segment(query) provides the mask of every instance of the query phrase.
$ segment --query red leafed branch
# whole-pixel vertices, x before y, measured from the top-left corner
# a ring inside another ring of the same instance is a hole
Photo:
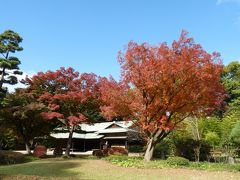
[[[41,115],[42,115],[44,119],[50,119],[48,120],[55,118],[59,118],[64,119],[64,115],[60,113],[56,112],[42,112]]]
[[[34,76],[30,79],[27,79],[29,86],[28,90],[33,93],[38,97],[38,100],[44,103],[48,106],[49,110],[48,112],[42,113],[43,117],[47,119],[59,118],[60,119],[65,120],[66,124],[70,125],[74,125],[78,124],[82,122],[88,122],[88,118],[84,115],[87,109],[87,103],[92,99],[97,97],[99,93],[98,81],[98,77],[93,73],[89,74],[85,73],[81,74],[77,72],[72,68],[61,68],[55,72],[51,71],[47,71],[46,73],[41,72]]]
[[[199,114],[204,115],[209,114],[214,110],[220,107],[225,96],[224,89],[220,82],[220,76],[223,68],[219,54],[215,53],[210,54],[203,49],[200,44],[196,44],[193,39],[187,37],[187,32],[183,31],[179,39],[173,42],[171,46],[164,43],[157,46],[153,46],[146,43],[138,44],[134,42],[130,42],[125,52],[119,52],[119,60],[122,69],[121,82],[117,82],[112,79],[106,79],[102,81],[101,88],[101,95],[103,102],[102,111],[105,117],[111,118],[115,116],[121,116],[127,119],[131,118],[148,137],[158,135],[158,132],[163,131],[162,135],[166,134],[174,129],[178,123],[182,121],[186,117],[193,114]]]

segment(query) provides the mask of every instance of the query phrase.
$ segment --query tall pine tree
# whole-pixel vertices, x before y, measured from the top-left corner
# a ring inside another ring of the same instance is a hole
[[[16,57],[12,56],[9,54],[14,53],[18,51],[22,51],[24,49],[19,45],[22,41],[22,37],[21,37],[15,32],[11,30],[7,30],[1,34],[0,35],[0,98],[4,96],[7,91],[7,88],[3,86],[5,85],[3,84],[8,84],[13,85],[18,83],[18,79],[17,79],[16,75],[21,75],[22,73],[19,69],[19,65],[21,64],[20,60]]]

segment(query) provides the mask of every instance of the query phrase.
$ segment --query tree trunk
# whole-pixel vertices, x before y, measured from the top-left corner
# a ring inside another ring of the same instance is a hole
[[[27,154],[31,154],[30,144],[29,141],[28,136],[24,134],[23,126],[22,125],[20,120],[19,122],[19,118],[16,122],[17,122],[19,123],[15,124],[16,128],[20,133],[21,137],[22,136],[25,146],[25,147]]]
[[[165,155],[164,151],[161,151],[161,159],[165,159]]]
[[[68,140],[66,149],[65,154],[67,156],[71,155],[70,154],[70,150],[72,142],[72,138],[74,130],[74,126],[71,126],[70,128]]]
[[[28,140],[24,139],[25,146],[27,154],[31,154],[30,143],[29,144]]]
[[[155,149],[155,144],[153,140],[153,138],[151,138],[148,140],[146,152],[145,153],[144,160],[148,162],[152,159],[153,155],[154,147]]]
[[[200,156],[201,144],[202,143],[198,142],[199,144],[194,148],[195,160],[195,161],[199,162],[200,160]]]
[[[4,66],[2,69],[2,73],[0,81],[0,89],[2,89],[4,79],[5,73],[6,66],[5,68]],[[9,52],[10,51],[7,51],[6,56],[4,56],[6,60],[8,60]]]
[[[2,70],[2,74],[0,80],[0,89],[2,89],[4,79],[5,69],[4,67]]]

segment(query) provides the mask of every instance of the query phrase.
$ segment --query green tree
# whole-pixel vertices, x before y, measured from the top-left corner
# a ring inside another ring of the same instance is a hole
[[[205,139],[204,137],[205,142],[213,147],[214,147],[218,146],[220,142],[220,138],[216,132],[212,132],[210,131],[205,134]]]
[[[221,139],[220,143],[224,150],[227,152],[231,153],[236,147],[234,144],[232,136],[232,132],[234,128],[240,120],[240,64],[238,61],[234,61],[224,67],[224,71],[222,75],[222,82],[228,95],[228,96],[225,101],[226,103],[226,109],[224,115],[220,124],[221,130]]]
[[[46,135],[50,133],[55,126],[52,121],[47,121],[42,118],[41,113],[47,109],[43,104],[38,102],[31,94],[24,93],[24,92],[19,90],[12,94],[7,94],[4,100],[4,106],[0,110],[0,116],[5,126],[11,129],[21,138],[25,145],[27,153],[31,153],[30,147],[34,139],[34,138]]]
[[[18,139],[18,137],[14,131],[10,128],[7,126],[3,126],[5,125],[1,124],[0,129],[0,150],[6,150],[13,149],[15,146]]]
[[[204,138],[205,136],[208,132],[212,132],[216,133],[220,138],[222,136],[222,132],[221,125],[222,120],[216,117],[209,117],[207,118],[202,121],[202,126],[203,134]]]
[[[229,146],[231,143],[230,135],[231,131],[235,125],[240,119],[239,120],[240,116],[240,111],[236,109],[234,109],[232,110],[227,113],[226,114],[222,120],[220,124],[221,130],[221,144],[224,148],[224,146]]]
[[[222,81],[225,88],[228,94],[228,98],[226,100],[227,104],[232,108],[239,108],[240,106],[240,64],[238,61],[234,61],[224,67],[224,71],[222,75]]]
[[[230,137],[234,143],[237,143],[235,144],[240,145],[240,121],[238,122],[237,122],[232,130],[231,129]]]
[[[201,117],[194,117],[194,116],[186,119],[176,131],[172,133],[172,139],[174,144],[176,148],[176,150],[175,154],[179,156],[182,156],[189,159],[190,160],[200,161],[201,160],[207,160],[207,156],[209,155],[210,149],[216,145],[219,145],[221,130],[220,125],[218,125],[222,122],[218,119],[214,117],[203,118]],[[211,141],[210,138],[214,138],[214,145]],[[213,134],[212,133],[217,136],[216,138],[211,136]]]
[[[13,85],[18,83],[18,79],[17,79],[16,75],[21,75],[22,73],[19,69],[20,61],[17,57],[11,56],[10,57],[10,53],[14,53],[18,51],[22,51],[24,49],[19,45],[22,41],[22,38],[15,32],[11,30],[7,30],[1,34],[0,35],[0,55],[1,53],[0,60],[0,97],[3,97],[4,95],[7,91],[7,89],[2,87],[4,84],[8,84]]]

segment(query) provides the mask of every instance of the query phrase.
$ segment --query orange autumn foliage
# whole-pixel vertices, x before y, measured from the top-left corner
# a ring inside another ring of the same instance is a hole
[[[157,141],[163,139],[171,131],[175,128],[177,124],[189,116],[195,114],[207,115],[220,106],[225,96],[223,87],[220,82],[220,76],[223,68],[219,53],[214,53],[210,54],[203,49],[200,44],[194,43],[193,39],[187,37],[187,32],[183,31],[178,41],[174,41],[170,47],[165,42],[157,46],[153,46],[146,43],[140,44],[133,42],[129,43],[125,52],[120,52],[118,57],[122,70],[120,83],[116,81],[112,78],[108,79],[103,79],[101,85],[101,95],[103,103],[102,110],[103,115],[110,119],[119,116],[123,117],[127,120],[133,120],[147,138],[155,138]]]

